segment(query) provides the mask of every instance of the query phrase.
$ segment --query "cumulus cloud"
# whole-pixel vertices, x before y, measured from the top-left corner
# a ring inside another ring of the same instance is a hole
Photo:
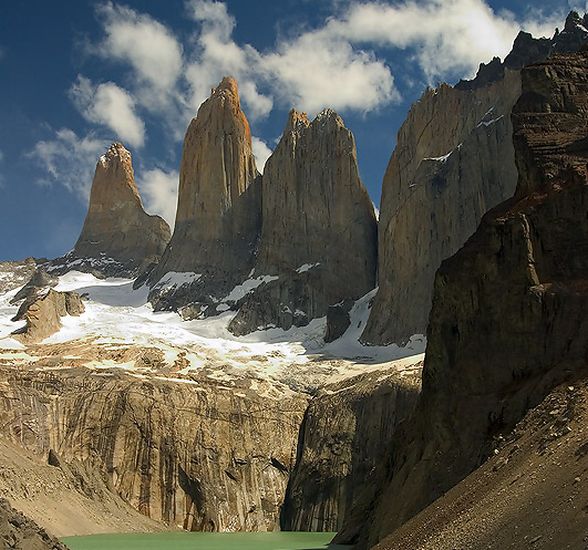
[[[132,9],[109,2],[97,8],[106,36],[94,50],[97,55],[129,64],[132,68],[134,73],[135,92],[142,105],[153,111],[171,108],[178,98],[175,93],[175,87],[183,69],[182,46],[173,33],[165,26],[148,15],[139,13]]]
[[[145,127],[143,122],[135,112],[135,101],[129,93],[112,82],[95,85],[88,79],[79,75],[77,80],[70,89],[70,95],[80,112],[88,121],[106,126],[115,133],[117,137],[131,146],[140,147],[144,144],[145,136]]]
[[[267,145],[264,141],[254,136],[252,138],[252,145],[253,153],[255,157],[257,169],[262,173],[266,162],[269,157],[272,153],[271,149]]]
[[[139,184],[145,203],[145,207],[148,212],[160,215],[167,221],[169,225],[173,228],[176,216],[179,175],[177,171],[173,170],[168,172],[158,168],[144,171],[139,179]]]
[[[461,76],[470,76],[481,62],[489,60],[494,56],[506,56],[520,27],[509,12],[496,13],[484,0],[427,0],[420,2],[408,0],[390,5],[373,2],[352,5],[346,14],[340,19],[330,21],[324,31],[329,35],[345,37],[354,44],[369,44],[375,46],[399,48],[408,52],[418,64],[429,80],[457,72]]]
[[[27,155],[31,159],[41,166],[48,175],[48,178],[38,183],[49,185],[56,183],[61,184],[79,196],[84,201],[88,200],[95,167],[96,160],[108,146],[108,142],[95,136],[91,133],[84,136],[80,136],[70,129],[64,128],[56,131],[52,139],[39,141]]]
[[[273,107],[273,101],[271,97],[260,92],[258,80],[260,75],[257,70],[260,55],[251,45],[240,46],[232,39],[232,33],[236,23],[224,3],[210,0],[191,0],[186,3],[187,10],[191,18],[200,25],[194,37],[194,49],[190,54],[186,69],[186,77],[189,89],[189,102],[194,111],[209,96],[211,87],[216,85],[226,75],[234,76],[239,82],[240,94],[250,117],[255,119],[267,116]]]
[[[399,97],[389,68],[372,53],[356,50],[344,36],[328,32],[324,29],[304,32],[292,40],[282,40],[277,43],[273,51],[261,52],[249,45],[238,45],[231,36],[236,23],[223,2],[207,0],[190,0],[187,4],[192,17],[201,26],[196,41],[198,47],[194,53],[195,59],[189,64],[187,75],[192,91],[191,105],[197,106],[207,97],[211,86],[218,82],[223,75],[230,74],[238,78],[244,103],[253,119],[265,116],[272,110],[274,95],[287,107],[293,106],[315,113],[327,106],[341,110],[350,109],[369,111]],[[260,87],[268,90],[262,94]]]

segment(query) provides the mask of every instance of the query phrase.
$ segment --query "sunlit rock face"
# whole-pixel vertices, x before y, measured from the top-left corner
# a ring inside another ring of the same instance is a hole
[[[522,31],[515,41],[511,52],[502,63],[498,57],[488,64],[482,64],[475,80],[460,82],[454,87],[443,84],[438,89],[428,90],[412,108],[398,134],[397,145],[384,176],[380,212],[378,285],[379,289],[368,325],[362,337],[363,342],[374,344],[402,343],[415,333],[425,334],[432,301],[434,275],[441,262],[459,250],[476,229],[484,213],[513,195],[517,180],[510,113],[520,94],[520,69],[529,64],[543,60],[553,53],[575,51],[588,42],[588,17],[571,12],[562,31],[549,38],[536,39]]]
[[[178,309],[189,304],[211,305],[214,300],[227,294],[237,284],[246,279],[254,264],[261,212],[260,180],[253,154],[249,124],[241,108],[237,84],[233,78],[226,77],[212,92],[210,97],[200,106],[197,116],[191,122],[185,135],[181,165],[177,214],[173,236],[157,269],[151,278],[151,300],[158,309]],[[156,285],[169,272],[198,274],[193,281],[172,292],[164,292]]]
[[[275,400],[252,390],[203,379],[198,381],[166,379],[162,376],[140,379],[109,373],[99,377],[85,369],[63,369],[59,372],[22,370],[0,367],[0,416],[3,422],[2,437],[41,455],[53,449],[64,463],[82,464],[84,470],[94,472],[106,481],[111,490],[144,515],[170,525],[198,531],[270,531],[279,529],[279,516],[290,471],[294,464],[298,431],[308,400],[303,396],[291,395]],[[268,386],[261,384],[258,392],[262,393]]]
[[[131,154],[121,143],[114,143],[98,161],[91,190],[88,210],[81,233],[72,252],[64,257],[53,261],[47,268],[54,273],[64,272],[73,269],[95,272],[102,275],[136,276],[151,268],[160,258],[170,238],[169,227],[162,217],[146,214],[135,182]]]
[[[242,334],[270,326],[287,328],[306,325],[311,319],[325,316],[329,306],[346,299],[358,299],[375,286],[377,226],[373,205],[359,177],[354,137],[333,110],[324,110],[311,122],[304,113],[292,110],[280,143],[265,165],[262,188],[262,226],[259,250],[254,272],[256,276],[269,275],[274,279],[260,286],[245,299],[230,328],[235,334]]]

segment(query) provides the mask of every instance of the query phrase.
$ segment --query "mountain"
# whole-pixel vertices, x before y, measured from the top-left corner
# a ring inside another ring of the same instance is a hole
[[[395,530],[466,477],[484,461],[531,408],[538,406],[557,385],[566,384],[573,388],[585,378],[588,353],[588,327],[585,312],[588,302],[588,228],[585,209],[588,203],[586,119],[588,112],[588,50],[575,54],[555,54],[546,61],[522,69],[522,94],[513,110],[514,145],[519,176],[515,196],[488,212],[474,235],[458,253],[444,262],[437,273],[423,374],[422,392],[414,415],[398,433],[392,449],[391,479],[371,505],[372,514],[351,517],[337,537],[339,541],[358,542],[358,548],[368,548]],[[529,513],[530,502],[519,514]]]
[[[371,200],[359,177],[354,137],[333,110],[322,111],[311,123],[305,114],[292,110],[281,140],[266,164],[262,180],[262,226],[258,253],[251,279],[265,281],[251,291],[239,305],[239,312],[229,327],[234,334],[243,334],[269,327],[305,326],[312,319],[325,316],[329,306],[345,299],[357,300],[375,286],[377,224]]]
[[[434,275],[442,261],[459,250],[476,229],[484,213],[513,195],[517,180],[512,139],[511,111],[520,94],[520,69],[530,63],[540,61],[555,52],[577,50],[579,45],[588,41],[588,32],[584,26],[587,18],[572,12],[567,19],[564,31],[556,33],[552,39],[535,39],[527,33],[520,33],[504,63],[497,58],[487,65],[482,64],[474,81],[463,81],[454,87],[443,84],[437,89],[427,91],[413,107],[398,134],[397,145],[388,165],[383,182],[380,215],[378,282],[379,288],[362,341],[371,344],[403,343],[412,335],[425,333],[432,301]]]
[[[178,309],[189,305],[195,316],[212,306],[238,284],[245,280],[254,265],[261,211],[260,180],[252,150],[251,134],[248,122],[241,108],[237,84],[233,78],[226,77],[212,92],[210,97],[201,105],[196,116],[191,122],[185,135],[181,164],[177,214],[173,235],[158,267],[150,278],[151,293],[149,298],[157,309]],[[172,277],[170,282],[170,274],[181,273],[182,284]]]
[[[81,233],[72,252],[64,257],[50,262],[47,270],[54,273],[62,273],[72,269],[95,272],[104,275],[137,276],[153,267],[160,258],[170,238],[170,231],[166,222],[158,216],[148,215],[145,211],[135,182],[131,154],[121,143],[113,143],[105,154],[101,156],[97,163],[91,190],[88,210]]]

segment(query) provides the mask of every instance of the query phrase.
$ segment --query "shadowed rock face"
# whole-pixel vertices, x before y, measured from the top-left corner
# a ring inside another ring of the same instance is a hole
[[[73,269],[95,271],[104,275],[138,275],[158,261],[170,237],[169,225],[159,216],[148,215],[144,210],[135,181],[130,152],[121,143],[114,143],[98,161],[92,186],[88,211],[81,234],[72,252],[63,258],[53,261],[54,267],[49,270],[57,272]]]
[[[262,189],[262,228],[255,276],[271,275],[277,278],[261,286],[246,298],[230,328],[237,334],[244,334],[267,326],[278,326],[286,329],[307,324],[311,319],[326,315],[328,307],[344,299],[357,299],[372,289],[375,284],[377,224],[372,203],[359,177],[353,136],[334,111],[325,110],[310,123],[305,114],[293,110],[279,144],[265,165]]]
[[[378,479],[385,469],[385,461],[381,459],[391,444],[397,425],[409,417],[415,406],[420,388],[420,369],[417,364],[412,372],[370,373],[325,387],[310,403],[305,413],[300,433],[297,461],[289,482],[281,520],[282,529],[300,531],[337,531],[341,528],[346,511],[350,509],[367,486],[376,487]]]
[[[338,540],[357,540],[363,549],[393,531],[479,466],[494,448],[494,439],[510,431],[530,407],[536,406],[558,383],[585,375],[588,364],[588,227],[586,216],[588,205],[586,120],[588,115],[588,52],[555,56],[547,61],[522,70],[522,94],[513,111],[514,140],[519,178],[515,197],[486,214],[477,232],[457,254],[443,263],[437,275],[429,329],[421,398],[409,426],[399,434],[393,453],[395,467],[389,484],[375,503],[372,516],[351,520],[341,532]]]
[[[431,305],[434,275],[442,260],[457,251],[474,231],[485,212],[513,194],[516,186],[516,171],[512,141],[511,109],[520,94],[520,75],[508,70],[503,80],[468,92],[444,84],[436,90],[429,90],[412,108],[398,135],[398,143],[384,176],[380,213],[378,290],[368,324],[362,338],[366,343],[383,344],[405,342],[412,334],[425,334]]]
[[[191,122],[185,136],[181,165],[177,215],[173,236],[159,266],[151,279],[152,292],[150,298],[156,307],[162,309],[175,309],[193,302],[210,303],[210,295],[222,297],[237,284],[243,281],[254,265],[255,251],[260,224],[260,181],[253,154],[249,124],[240,106],[237,84],[233,78],[226,77],[199,108],[197,116]],[[163,292],[155,286],[167,272],[185,272],[201,275],[196,284],[183,286],[182,292]]]
[[[67,550],[67,548],[56,539],[49,535],[40,527],[32,521],[12,508],[6,499],[0,498],[0,542],[3,549],[42,550]]]
[[[454,254],[474,232],[485,212],[513,195],[517,179],[512,140],[511,110],[520,94],[520,69],[528,64],[544,60],[550,53],[575,51],[588,41],[587,17],[582,18],[573,11],[566,21],[565,29],[550,39],[535,39],[527,33],[519,33],[512,50],[503,63],[497,58],[487,65],[482,64],[475,80],[461,82],[453,88],[446,85],[427,91],[412,108],[398,135],[397,145],[384,176],[380,213],[378,284],[379,289],[362,341],[373,344],[402,343],[415,333],[425,333],[432,301],[434,275],[442,260]]]

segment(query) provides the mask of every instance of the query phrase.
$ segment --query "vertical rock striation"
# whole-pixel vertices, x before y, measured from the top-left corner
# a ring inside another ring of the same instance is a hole
[[[521,32],[515,41],[511,52],[502,63],[497,57],[487,65],[482,64],[476,78],[471,81],[462,81],[453,88],[444,84],[435,90],[428,90],[412,108],[398,135],[398,142],[384,176],[380,213],[379,252],[379,289],[368,324],[362,338],[366,343],[383,344],[405,342],[412,334],[425,332],[431,306],[434,276],[442,260],[454,254],[475,231],[483,214],[491,208],[514,194],[517,178],[512,141],[511,109],[520,95],[520,69],[527,64],[543,60],[551,53],[573,51],[588,41],[587,18],[572,12],[568,17],[563,31],[550,39],[535,39],[527,33]]]
[[[518,72],[508,71],[500,81],[472,90],[461,90],[444,84],[435,90],[428,90],[412,108],[398,135],[398,143],[384,176],[380,213],[379,262],[379,288],[362,341],[374,344],[402,343],[414,334],[425,334],[431,305],[434,275],[442,260],[457,251],[474,231],[485,212],[514,193],[516,182],[516,170],[512,145],[512,127],[509,114],[520,93],[520,78]]]
[[[170,231],[166,222],[158,216],[148,215],[144,210],[135,181],[131,154],[121,143],[113,143],[108,150],[98,161],[91,190],[88,212],[80,235],[73,251],[63,258],[54,261],[48,270],[55,272],[61,272],[72,269],[95,271],[103,275],[138,275],[150,268],[159,260],[170,237]]]
[[[377,226],[373,205],[359,177],[354,139],[340,117],[332,110],[324,110],[311,123],[305,114],[292,110],[284,133],[276,149],[266,163],[262,182],[262,226],[259,250],[255,271],[256,277],[271,276],[272,280],[260,286],[246,297],[230,327],[235,334],[242,334],[270,326],[288,328],[307,324],[311,319],[326,315],[328,307],[344,299],[357,299],[373,288],[375,283]]]
[[[284,530],[305,531],[337,531],[341,528],[346,511],[350,509],[367,486],[377,487],[377,480],[383,472],[385,464],[382,458],[391,444],[396,429],[400,423],[408,418],[414,409],[420,389],[420,368],[416,367],[412,372],[373,373],[365,374],[325,387],[310,403],[305,413],[300,432],[297,461],[289,482],[281,518],[281,525]]]
[[[522,94],[513,111],[514,141],[519,179],[515,196],[488,213],[475,234],[457,254],[443,263],[436,277],[423,378],[422,393],[410,426],[400,433],[393,450],[394,469],[391,481],[375,504],[372,516],[348,522],[338,540],[359,541],[359,549],[369,546],[404,523],[479,466],[491,454],[495,439],[510,431],[528,409],[538,404],[557,384],[585,375],[588,364],[588,323],[585,312],[588,307],[588,184],[587,180],[588,142],[586,124],[588,113],[588,50],[577,54],[558,55],[522,70]]]
[[[158,309],[176,309],[192,303],[208,305],[214,302],[214,297],[222,297],[237,284],[243,281],[254,265],[256,247],[260,224],[260,181],[253,154],[249,124],[241,108],[237,84],[233,78],[225,77],[207,100],[199,108],[197,116],[191,122],[185,136],[181,165],[177,216],[173,235],[159,266],[151,278],[151,300]],[[157,285],[169,272],[193,274],[183,285]]]
[[[307,402],[305,397],[294,395],[275,400],[246,389],[239,391],[229,384],[158,377],[140,379],[118,375],[115,371],[92,376],[86,369],[62,369],[58,372],[44,372],[5,368],[0,370],[0,402],[1,436],[29,450],[44,454],[54,449],[65,463],[81,464],[87,470],[99,473],[113,491],[141,513],[153,519],[194,531],[270,531],[279,529],[279,516],[290,472],[294,464],[298,431]]]

